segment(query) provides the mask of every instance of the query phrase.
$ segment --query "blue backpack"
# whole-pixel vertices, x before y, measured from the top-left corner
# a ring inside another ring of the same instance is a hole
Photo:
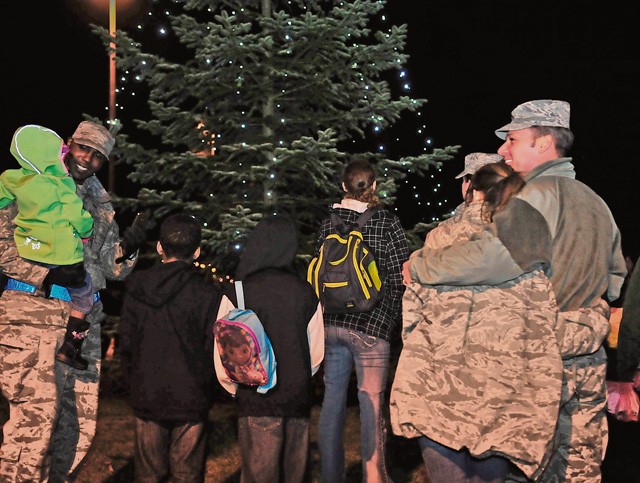
[[[234,383],[256,387],[258,392],[263,394],[276,385],[277,380],[275,355],[270,341],[257,315],[251,310],[245,308],[242,281],[236,281],[235,285],[238,307],[232,310],[214,323],[213,330],[218,350],[223,367],[229,379]]]

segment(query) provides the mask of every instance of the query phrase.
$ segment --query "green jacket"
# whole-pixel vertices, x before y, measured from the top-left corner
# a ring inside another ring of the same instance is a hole
[[[0,176],[0,209],[16,201],[18,206],[18,214],[15,220],[16,227],[14,237],[20,256],[32,261],[58,265],[67,265],[82,261],[84,257],[82,238],[87,238],[92,234],[93,220],[89,212],[84,210],[82,200],[77,196],[75,182],[67,173],[63,160],[65,146],[61,138],[52,130],[36,125],[26,125],[17,129],[12,139],[11,152],[22,168],[6,170]]]

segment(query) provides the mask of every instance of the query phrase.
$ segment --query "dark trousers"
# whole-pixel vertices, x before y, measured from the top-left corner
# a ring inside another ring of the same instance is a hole
[[[238,436],[242,458],[241,483],[276,483],[280,481],[287,483],[300,483],[304,480],[308,461],[309,431],[310,422],[308,418],[261,416],[263,417],[239,417],[238,422]]]
[[[509,468],[509,463],[507,459],[498,456],[494,456],[482,459],[475,458],[466,450],[456,451],[425,437],[420,437],[418,440],[427,471],[427,475],[431,483],[493,483],[504,482]]]
[[[155,483],[167,479],[172,482],[199,483],[204,482],[204,475],[207,441],[205,433],[205,426],[203,421],[182,422],[172,421],[156,421],[143,419],[136,417],[135,422],[136,437],[135,460],[135,475],[137,483]]]

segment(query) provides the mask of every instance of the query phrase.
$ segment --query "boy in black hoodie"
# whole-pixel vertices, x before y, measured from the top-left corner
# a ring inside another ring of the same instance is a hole
[[[136,447],[135,452],[135,474],[137,482],[173,480],[196,482],[203,482],[207,443],[205,426],[212,401],[214,382],[212,325],[218,309],[220,294],[214,286],[206,283],[193,267],[193,261],[200,255],[201,229],[197,221],[190,215],[181,213],[170,216],[161,225],[157,249],[163,263],[142,271],[134,272],[127,280],[121,317],[120,344],[123,373],[129,388],[129,401],[135,416]]]
[[[242,458],[241,483],[275,482],[296,483],[304,481],[308,459],[309,428],[312,393],[311,379],[318,369],[324,356],[324,330],[321,307],[311,285],[296,273],[293,266],[297,249],[297,233],[293,222],[284,216],[272,215],[263,218],[250,235],[236,271],[236,279],[242,281],[246,309],[251,309],[257,314],[272,344],[277,364],[277,384],[265,394],[258,393],[255,387],[234,384],[227,379],[216,350],[216,373],[221,385],[234,396],[238,404],[238,436]],[[235,291],[231,285],[224,293],[218,314],[220,318],[237,305]]]

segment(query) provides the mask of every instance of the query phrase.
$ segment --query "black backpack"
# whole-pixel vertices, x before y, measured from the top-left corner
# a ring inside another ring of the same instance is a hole
[[[380,300],[383,287],[383,282],[376,258],[373,252],[363,239],[362,228],[371,217],[379,208],[369,208],[359,216],[355,223],[348,225],[334,212],[331,213],[331,222],[338,233],[328,235],[323,242],[318,256],[313,259],[308,267],[307,280],[313,287],[323,306],[324,313],[331,314],[366,312],[372,310]]]

